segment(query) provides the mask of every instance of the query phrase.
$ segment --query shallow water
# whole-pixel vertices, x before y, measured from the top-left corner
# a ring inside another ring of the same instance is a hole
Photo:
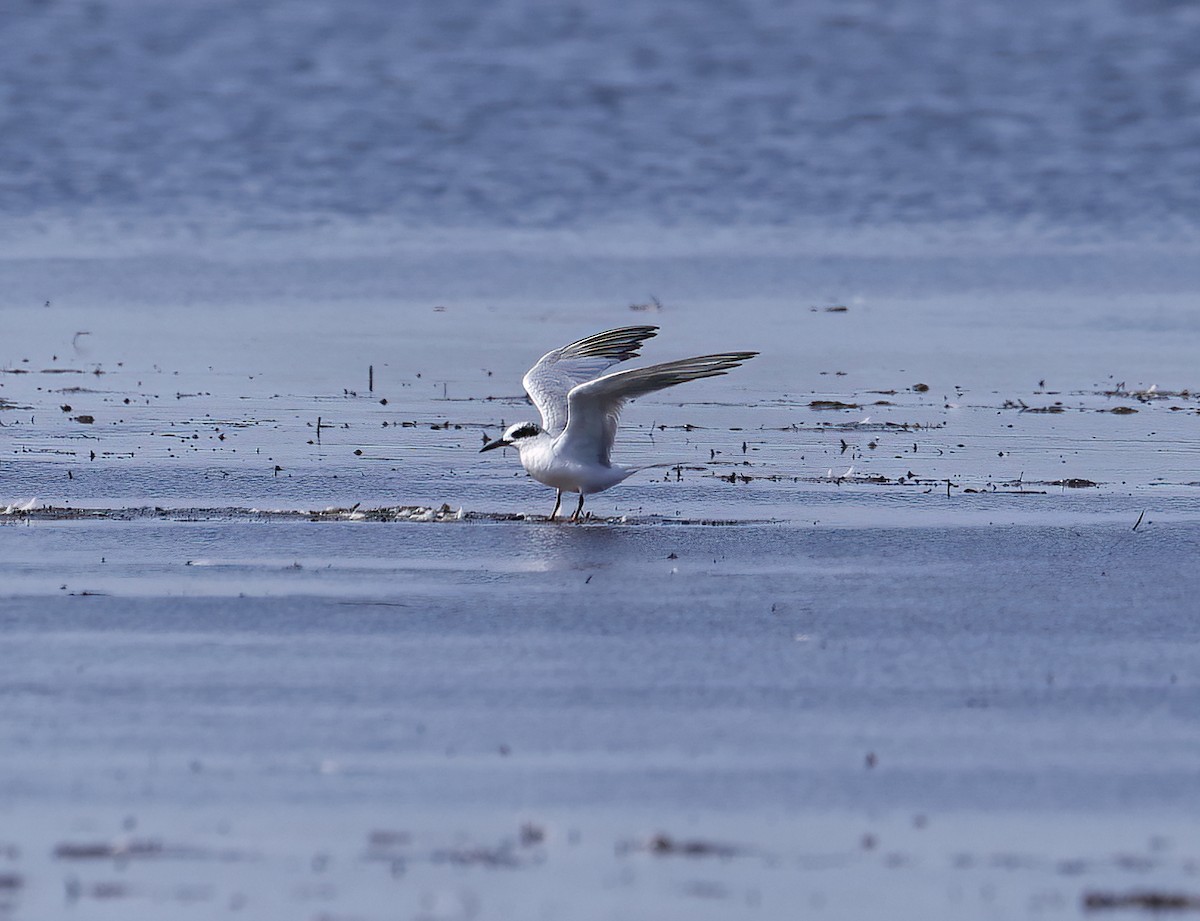
[[[1200,536],[1193,524],[1074,523],[906,528],[592,523],[577,527],[524,522],[390,523],[230,517],[196,521],[191,514],[120,521],[16,521],[4,528],[4,758],[0,778],[18,915],[208,916],[244,905],[266,919],[324,910],[386,918],[394,910],[437,917],[509,917],[514,910],[592,919],[649,910],[667,917],[730,917],[802,903],[846,919],[880,907],[883,890],[902,900],[899,917],[1075,914],[1085,893],[1189,886],[1196,872],[1194,828],[1176,810],[1194,797],[1197,636],[1192,614]]]
[[[1104,906],[1189,908],[1200,893],[1196,758],[1200,423],[1196,9],[1184,3],[852,4],[446,4],[21,0],[0,14],[0,705],[0,918],[513,919],[813,917],[980,918],[1075,917]],[[647,362],[734,348],[763,352],[736,373],[638,400],[625,411],[617,459],[656,467],[589,501],[582,524],[545,523],[554,497],[500,452],[478,455],[484,439],[533,414],[518,381],[542,351],[608,326],[657,323]]]
[[[253,911],[256,917],[681,917],[776,915],[802,903],[828,917],[1075,916],[1088,898],[1193,890],[1196,841],[1176,816],[1194,801],[1198,463],[1192,263],[1170,250],[1088,252],[1047,242],[1043,256],[942,253],[905,241],[828,261],[786,248],[716,266],[697,254],[669,273],[679,294],[647,299],[655,262],[628,256],[612,237],[593,240],[621,281],[583,300],[532,283],[597,271],[586,247],[548,235],[505,244],[405,242],[402,234],[377,250],[313,256],[299,285],[296,256],[276,260],[161,241],[157,260],[94,244],[86,258],[42,251],[0,261],[0,274],[33,303],[8,308],[1,358],[0,576],[5,657],[0,778],[6,906],[15,917],[199,917]],[[484,437],[533,412],[519,393],[520,374],[543,349],[608,325],[656,322],[647,360],[740,346],[764,352],[735,373],[635,402],[625,413],[618,455],[628,462],[678,461],[589,500],[592,517],[578,526],[541,521],[553,498],[509,457],[477,454]],[[1094,288],[1063,268],[1076,261],[1165,265],[1140,292],[1132,279]]]

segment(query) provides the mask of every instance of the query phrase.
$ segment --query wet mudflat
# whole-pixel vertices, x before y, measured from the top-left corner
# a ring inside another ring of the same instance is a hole
[[[778,917],[801,908],[829,917],[1052,917],[1190,909],[1200,892],[1200,844],[1188,815],[1198,803],[1200,452],[1190,262],[1153,276],[1150,293],[1062,282],[1014,256],[1021,285],[999,281],[992,256],[978,256],[979,286],[963,284],[958,261],[924,255],[902,270],[892,258],[763,256],[718,271],[698,257],[668,272],[673,293],[658,288],[663,267],[612,254],[620,279],[591,300],[525,296],[542,278],[592,277],[594,254],[516,248],[489,279],[471,279],[472,256],[439,254],[402,284],[392,255],[320,258],[298,291],[293,261],[250,263],[223,250],[151,264],[112,253],[60,263],[38,254],[0,262],[10,295],[0,362],[0,698],[0,912],[15,917],[442,918]],[[483,440],[531,414],[519,378],[541,351],[602,327],[646,322],[662,326],[647,361],[743,346],[764,354],[734,374],[635,402],[625,414],[618,452],[629,463],[671,462],[587,503],[593,517],[577,525],[545,523],[554,494],[525,477],[514,456],[478,455]]]

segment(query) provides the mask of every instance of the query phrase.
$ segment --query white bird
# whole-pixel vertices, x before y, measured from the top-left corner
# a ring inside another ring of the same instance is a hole
[[[542,424],[528,422],[511,425],[500,438],[485,445],[480,453],[507,446],[517,447],[523,468],[536,480],[558,490],[551,520],[559,513],[563,492],[579,493],[579,503],[570,520],[579,519],[585,496],[611,488],[642,468],[613,465],[611,455],[622,406],[630,399],[685,382],[721,375],[759,354],[750,350],[699,356],[641,368],[605,373],[614,364],[636,357],[643,342],[657,334],[656,326],[636,326],[603,331],[547,353],[525,374],[522,384],[542,416]]]

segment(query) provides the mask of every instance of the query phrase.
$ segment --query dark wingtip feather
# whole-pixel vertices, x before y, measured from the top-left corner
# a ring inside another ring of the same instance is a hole
[[[562,353],[564,357],[604,357],[622,361],[638,356],[638,350],[644,341],[657,335],[658,326],[641,325],[607,330],[578,340],[563,348]]]

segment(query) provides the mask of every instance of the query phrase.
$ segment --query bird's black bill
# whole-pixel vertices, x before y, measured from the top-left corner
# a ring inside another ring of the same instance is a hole
[[[492,450],[498,448],[510,445],[511,442],[501,438],[484,445],[481,449],[480,453]]]

